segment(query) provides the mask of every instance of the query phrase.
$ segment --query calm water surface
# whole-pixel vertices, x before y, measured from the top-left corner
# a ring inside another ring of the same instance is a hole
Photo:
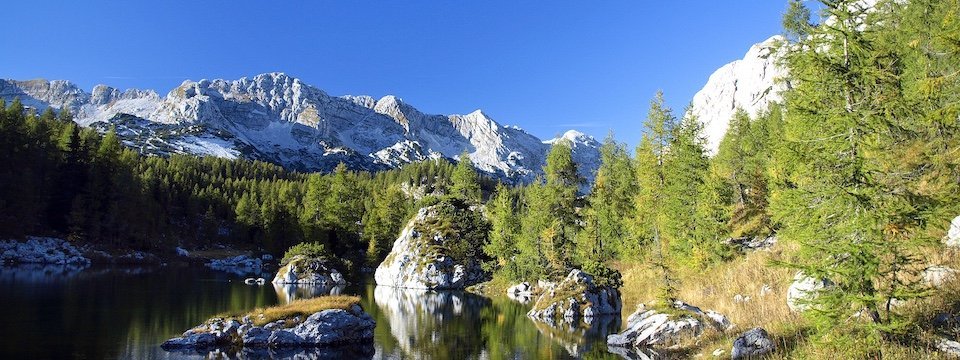
[[[297,298],[317,295],[315,290],[244,285],[240,276],[192,266],[89,268],[79,272],[49,266],[26,268],[0,267],[0,305],[3,315],[0,325],[0,359],[170,359],[277,357],[315,358],[319,353],[279,354],[222,354],[168,353],[159,348],[160,344],[218,313],[273,305]],[[605,336],[620,329],[620,317],[605,318],[591,329],[558,329],[534,322],[525,316],[528,307],[501,297],[489,298],[462,292],[432,292],[376,287],[370,280],[338,290],[343,294],[360,295],[364,309],[377,320],[372,359],[445,359],[618,358],[606,352]]]

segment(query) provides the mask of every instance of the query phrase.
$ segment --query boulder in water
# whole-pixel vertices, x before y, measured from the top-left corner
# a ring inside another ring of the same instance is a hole
[[[431,225],[442,220],[442,204],[420,209],[417,215],[407,224],[394,244],[391,251],[375,271],[375,280],[378,285],[416,289],[462,289],[483,281],[486,275],[482,270],[478,261],[470,259],[455,260],[449,251],[448,242],[458,241],[439,231],[432,231]],[[455,211],[473,211],[463,209]]]
[[[559,283],[553,288],[546,289],[540,294],[528,316],[536,320],[550,324],[561,322],[572,324],[581,322],[590,323],[593,317],[601,315],[619,315],[622,307],[619,291],[614,288],[606,286],[599,286],[594,283],[593,277],[575,268]]]
[[[276,284],[316,285],[323,286],[333,286],[346,285],[347,281],[343,277],[341,273],[329,266],[322,259],[309,257],[302,255],[296,255],[283,266],[279,270],[272,282]]]

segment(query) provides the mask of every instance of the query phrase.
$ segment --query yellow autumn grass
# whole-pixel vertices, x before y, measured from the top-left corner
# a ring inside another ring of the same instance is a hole
[[[261,326],[277,320],[288,319],[298,316],[305,317],[317,312],[330,309],[337,309],[348,310],[354,305],[360,303],[360,298],[356,296],[322,296],[314,298],[299,300],[287,304],[264,308],[258,308],[248,312],[240,312],[224,313],[214,317],[227,320],[234,319],[239,321],[248,315],[256,326]]]
[[[903,311],[913,318],[918,325],[917,334],[907,341],[884,341],[879,344],[870,344],[853,334],[847,334],[843,348],[825,347],[809,338],[813,330],[812,325],[799,314],[791,312],[786,304],[786,294],[795,274],[794,270],[771,264],[778,261],[791,262],[797,249],[796,245],[781,243],[769,251],[756,251],[707,269],[679,269],[676,274],[679,281],[678,298],[706,310],[714,310],[728,317],[737,326],[729,332],[706,331],[695,343],[689,344],[686,354],[711,358],[715,350],[724,349],[724,356],[729,356],[733,341],[742,333],[753,327],[761,327],[767,330],[777,343],[778,351],[769,358],[776,359],[830,359],[862,357],[868,345],[871,351],[879,351],[885,359],[939,359],[944,357],[932,347],[936,335],[929,324],[936,314],[953,309],[960,309],[960,277],[954,279],[928,299],[905,306]],[[622,314],[624,322],[640,303],[651,304],[655,300],[659,285],[657,273],[647,264],[633,262],[614,264],[623,275],[624,285],[621,290],[624,306]],[[944,265],[960,270],[960,260],[956,251],[939,249],[924,255],[927,263]],[[750,297],[748,301],[736,301],[737,294],[742,298]],[[770,291],[760,292],[766,285]]]

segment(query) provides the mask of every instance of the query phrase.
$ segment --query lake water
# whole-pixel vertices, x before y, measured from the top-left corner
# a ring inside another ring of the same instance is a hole
[[[240,276],[192,266],[89,268],[79,272],[55,266],[24,268],[0,267],[0,312],[0,359],[155,359],[249,358],[251,354],[168,353],[159,348],[160,344],[218,313],[274,305],[295,298],[314,295],[311,290],[245,285]],[[360,295],[364,309],[377,321],[373,349],[335,353],[334,357],[356,357],[362,354],[375,359],[449,359],[620,358],[607,352],[604,340],[606,335],[620,329],[620,317],[607,317],[590,329],[557,329],[532,321],[525,315],[529,308],[501,296],[490,298],[462,292],[430,292],[378,287],[368,281],[339,290],[343,294]],[[318,352],[303,352],[298,354],[271,354],[277,357],[317,358]]]

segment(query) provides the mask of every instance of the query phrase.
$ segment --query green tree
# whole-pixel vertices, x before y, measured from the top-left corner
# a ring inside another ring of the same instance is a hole
[[[652,102],[644,125],[645,131],[636,150],[635,169],[639,190],[635,199],[636,210],[633,226],[640,242],[651,245],[653,256],[652,265],[660,275],[660,292],[657,296],[660,302],[669,303],[676,298],[677,281],[672,271],[670,261],[670,238],[666,232],[668,219],[672,215],[664,211],[666,200],[663,194],[667,191],[666,164],[670,146],[677,122],[671,111],[665,104],[662,92],[658,92]]]
[[[459,157],[457,165],[454,170],[451,177],[452,183],[450,190],[451,195],[458,197],[471,202],[478,203],[481,199],[481,192],[478,175],[468,154],[464,152]]]
[[[903,14],[895,2],[881,2],[871,11],[856,1],[824,1],[824,13],[830,17],[829,26],[818,26],[797,44],[787,59],[794,80],[792,90],[787,93],[784,129],[786,146],[785,189],[775,196],[771,207],[781,225],[780,237],[801,244],[799,261],[794,265],[809,276],[829,279],[837,285],[821,292],[809,302],[818,310],[805,313],[825,332],[843,326],[843,332],[877,342],[882,336],[906,331],[910,325],[909,319],[891,305],[896,301],[909,301],[927,294],[919,285],[915,271],[920,267],[922,248],[934,242],[927,224],[938,221],[927,216],[938,214],[940,191],[951,187],[934,186],[922,180],[956,175],[955,171],[933,166],[928,161],[943,150],[928,146],[938,141],[926,131],[915,131],[921,118],[942,125],[940,139],[956,139],[956,113],[947,119],[923,112],[924,108],[903,95],[912,85],[903,75],[906,55],[915,50],[896,41],[907,28],[902,27]],[[854,312],[859,312],[870,321],[847,321]]]
[[[488,270],[503,270],[511,280],[518,277],[514,257],[517,252],[517,237],[520,229],[519,212],[515,199],[509,188],[501,183],[497,187],[496,191],[486,206],[486,213],[491,225],[491,230],[489,236],[489,243],[484,246],[484,251],[494,261],[487,266]]]

